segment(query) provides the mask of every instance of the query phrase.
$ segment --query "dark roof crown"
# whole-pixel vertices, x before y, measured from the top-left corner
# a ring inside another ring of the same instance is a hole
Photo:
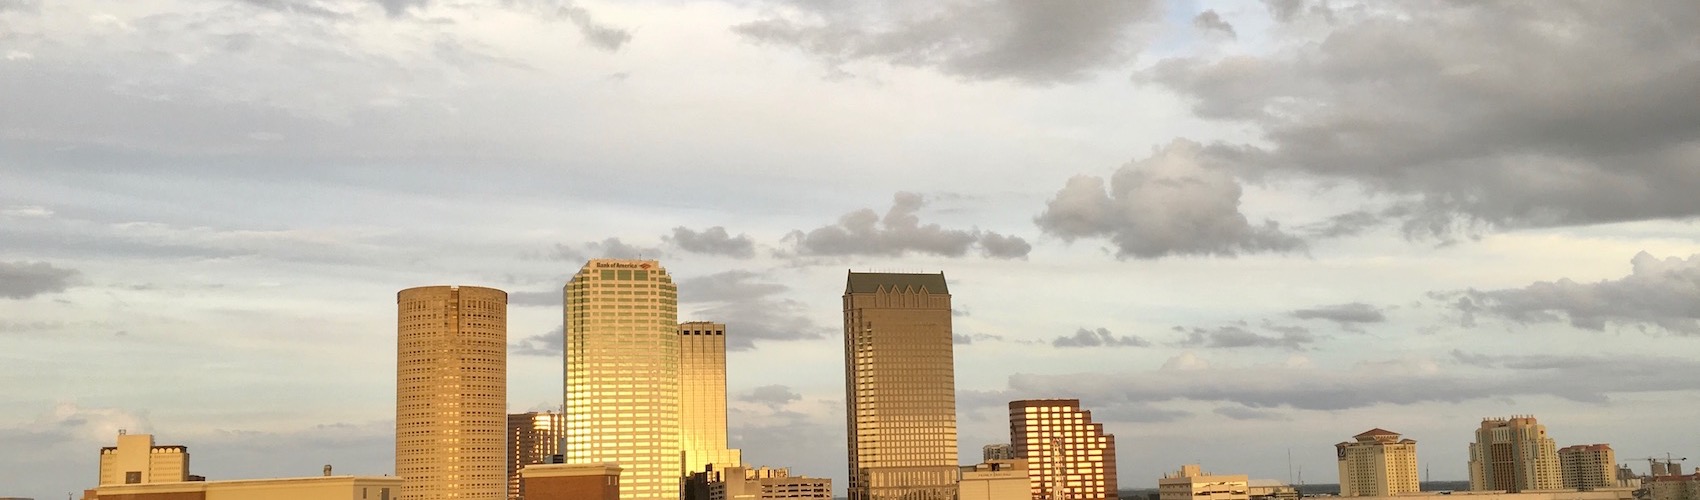
[[[943,273],[931,274],[899,273],[863,273],[849,272],[845,294],[856,293],[876,293],[884,289],[906,290],[912,288],[925,290],[929,293],[938,294],[949,294]]]

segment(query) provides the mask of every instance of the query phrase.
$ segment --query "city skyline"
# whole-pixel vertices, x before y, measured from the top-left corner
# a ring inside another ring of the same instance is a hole
[[[1006,442],[1009,400],[1078,398],[1119,442],[1118,481],[1131,489],[1187,463],[1258,478],[1333,481],[1336,442],[1369,428],[1393,429],[1420,443],[1423,477],[1465,480],[1473,433],[1482,417],[1536,414],[1559,445],[1609,443],[1620,460],[1700,451],[1700,438],[1624,423],[1622,414],[1680,423],[1700,419],[1700,334],[1700,200],[1700,112],[1693,2],[1652,0],[1621,10],[1590,2],[1080,1],[1041,10],[1016,1],[860,2],[840,9],[783,1],[615,2],[593,0],[0,0],[0,318],[0,476],[1,494],[53,499],[88,486],[96,451],[121,428],[191,447],[208,479],[313,476],[327,463],[348,474],[384,474],[394,467],[395,291],[416,285],[470,284],[508,291],[508,413],[562,406],[562,285],[591,257],[659,259],[679,286],[677,320],[726,324],[728,444],[748,461],[847,484],[841,318],[844,271],[947,273],[952,294],[959,464],[977,463],[984,445]]]

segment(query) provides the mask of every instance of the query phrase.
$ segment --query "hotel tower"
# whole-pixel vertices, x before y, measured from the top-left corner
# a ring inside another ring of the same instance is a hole
[[[677,316],[677,288],[665,270],[654,260],[595,259],[588,262],[564,288],[565,369],[564,390],[564,435],[559,449],[566,464],[617,463],[622,470],[619,481],[620,497],[625,500],[674,500],[680,497],[683,472],[680,431],[680,346]]]
[[[1032,499],[1115,500],[1118,493],[1115,442],[1114,436],[1104,432],[1103,424],[1093,422],[1090,411],[1083,410],[1078,399],[1040,399],[1009,402],[1011,442],[1016,457],[1026,459]]]
[[[717,471],[742,465],[740,451],[728,448],[727,425],[726,363],[726,325],[712,322],[685,322],[678,325],[680,348],[680,397],[681,447],[684,454],[686,475],[702,471],[711,463]]]
[[[496,288],[433,286],[405,289],[397,293],[398,335],[397,353],[396,474],[404,479],[401,500],[502,500],[506,498],[506,293]]]
[[[1476,442],[1469,444],[1471,491],[1505,491],[1513,493],[1531,490],[1550,490],[1563,488],[1561,466],[1553,439],[1547,436],[1546,428],[1532,416],[1514,416],[1510,419],[1498,418],[1484,419],[1476,432]]]
[[[1415,439],[1401,439],[1401,434],[1379,428],[1374,428],[1354,436],[1352,441],[1336,443],[1340,493],[1342,497],[1366,496],[1383,497],[1420,492]]]
[[[849,273],[843,297],[849,488],[851,500],[948,500],[954,498],[958,478],[951,305],[944,274]]]

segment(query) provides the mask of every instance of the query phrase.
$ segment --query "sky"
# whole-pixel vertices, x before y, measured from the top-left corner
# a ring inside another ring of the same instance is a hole
[[[1008,400],[1077,397],[1118,440],[1120,484],[1138,489],[1186,463],[1257,478],[1334,483],[1333,444],[1376,426],[1415,438],[1425,479],[1466,480],[1467,445],[1482,418],[1535,414],[1559,445],[1611,443],[1621,462],[1700,450],[1700,231],[1700,4],[1688,0],[1445,2],[1106,0],[787,1],[783,0],[0,0],[0,496],[53,498],[94,485],[97,453],[123,428],[191,448],[194,473],[215,479],[314,476],[325,463],[351,474],[393,473],[394,292],[437,284],[492,286],[509,292],[509,408],[517,413],[561,404],[560,287],[590,257],[658,258],[680,284],[681,319],[728,323],[730,436],[748,462],[845,482],[840,298],[846,271],[944,272],[953,294],[961,462],[976,463],[983,445],[1006,442]]]

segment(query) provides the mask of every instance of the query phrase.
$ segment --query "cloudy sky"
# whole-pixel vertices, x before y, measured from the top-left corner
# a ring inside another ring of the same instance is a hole
[[[1420,463],[1434,479],[1466,479],[1466,444],[1481,417],[1536,414],[1560,445],[1611,442],[1621,459],[1700,450],[1700,268],[1700,3],[1688,1],[1498,3],[1131,0],[782,1],[356,0],[0,0],[0,494],[51,499],[93,485],[97,452],[121,427],[192,447],[196,472],[214,479],[314,475],[323,463],[360,475],[392,472],[394,291],[426,284],[486,285],[510,291],[510,409],[521,412],[560,404],[559,287],[590,256],[659,258],[681,283],[681,319],[728,322],[732,437],[748,461],[844,481],[839,299],[846,270],[945,272],[954,294],[962,460],[977,462],[980,445],[1007,441],[1007,400],[1078,396],[1119,439],[1121,485],[1142,488],[1183,463],[1280,480],[1301,469],[1307,482],[1334,482],[1331,444],[1378,426],[1418,439]]]

